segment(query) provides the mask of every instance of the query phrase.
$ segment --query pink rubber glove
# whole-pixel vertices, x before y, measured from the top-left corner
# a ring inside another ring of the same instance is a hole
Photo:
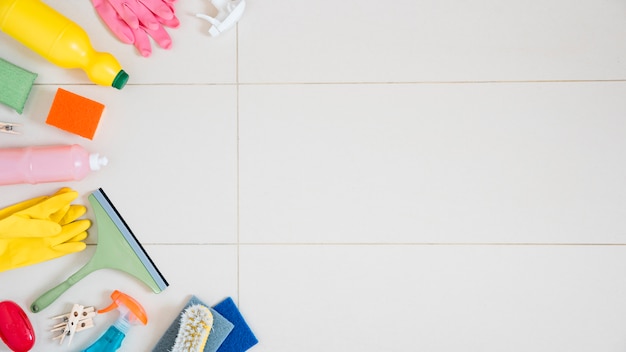
[[[175,28],[180,24],[174,12],[174,0],[92,0],[94,7],[101,18],[113,33],[123,42],[129,44],[134,44],[142,56],[146,57],[150,55],[152,51],[149,37],[152,37],[159,46],[165,49],[169,49],[172,43],[171,38],[163,26]]]

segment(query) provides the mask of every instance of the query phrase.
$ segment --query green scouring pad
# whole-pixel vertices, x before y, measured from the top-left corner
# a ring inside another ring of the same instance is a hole
[[[8,106],[14,109],[20,114],[23,112],[24,106],[32,87],[37,74],[26,70],[0,58],[0,103]]]

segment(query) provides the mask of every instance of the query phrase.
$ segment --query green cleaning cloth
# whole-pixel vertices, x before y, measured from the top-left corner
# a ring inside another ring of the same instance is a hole
[[[20,114],[23,112],[24,106],[32,87],[37,74],[26,70],[0,58],[0,103],[8,106],[14,109]]]

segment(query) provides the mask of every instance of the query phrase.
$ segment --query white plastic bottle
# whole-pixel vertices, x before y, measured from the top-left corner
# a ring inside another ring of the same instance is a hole
[[[96,171],[108,163],[107,158],[95,153],[90,153],[77,143],[72,145],[40,146],[17,148],[0,149],[0,185],[5,185],[27,183],[33,184],[51,182],[62,182],[80,180],[87,176],[92,171]]]

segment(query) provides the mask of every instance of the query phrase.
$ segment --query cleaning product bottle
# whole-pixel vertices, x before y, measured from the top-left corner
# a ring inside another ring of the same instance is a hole
[[[112,352],[118,350],[130,327],[138,323],[147,324],[147,316],[143,307],[134,299],[126,294],[116,290],[111,295],[113,302],[109,307],[97,311],[99,314],[107,312],[113,309],[117,308],[120,314],[119,318],[107,330],[103,335],[86,349],[80,352]]]
[[[51,62],[63,68],[81,68],[86,72],[91,81],[97,84],[122,89],[128,80],[128,74],[123,70],[118,62],[111,54],[95,51],[86,32],[77,24],[39,0],[1,0],[0,5],[0,29]]]
[[[109,162],[107,158],[95,153],[90,153],[78,144],[71,145],[37,146],[28,147],[0,149],[0,185],[27,183],[35,184],[49,182],[63,182],[83,179],[92,171],[98,170]]]

